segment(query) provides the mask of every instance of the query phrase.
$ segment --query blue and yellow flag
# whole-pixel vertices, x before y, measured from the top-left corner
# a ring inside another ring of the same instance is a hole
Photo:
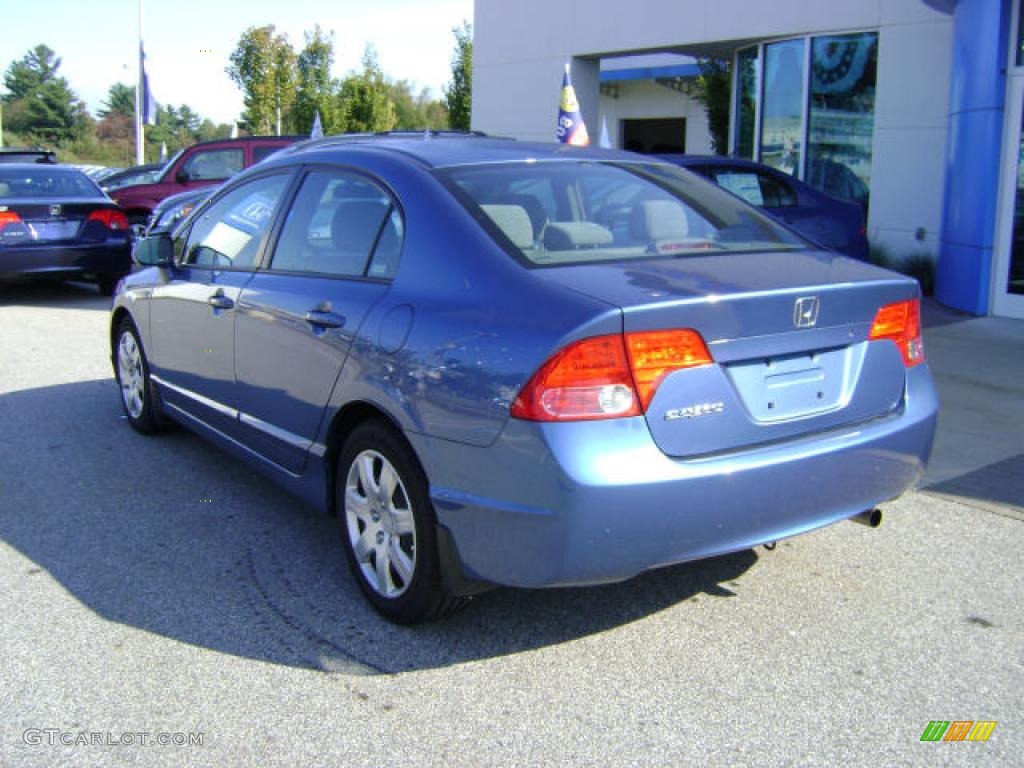
[[[560,142],[578,146],[587,146],[589,142],[589,136],[581,114],[576,95],[570,79],[569,66],[566,63],[561,92],[561,97],[556,136]]]

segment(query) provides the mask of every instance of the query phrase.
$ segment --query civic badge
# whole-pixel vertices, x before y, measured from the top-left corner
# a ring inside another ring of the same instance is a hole
[[[62,206],[59,204],[54,204],[49,207],[49,212],[51,216],[58,216],[62,214]]]
[[[798,328],[807,328],[814,327],[817,321],[819,309],[819,300],[817,296],[811,296],[798,298],[795,303],[794,312],[794,326]]]

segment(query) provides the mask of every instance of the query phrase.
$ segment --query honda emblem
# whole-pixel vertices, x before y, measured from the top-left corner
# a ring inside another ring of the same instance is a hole
[[[819,309],[819,300],[817,296],[805,297],[796,299],[794,310],[794,326],[798,328],[810,328],[816,326]]]

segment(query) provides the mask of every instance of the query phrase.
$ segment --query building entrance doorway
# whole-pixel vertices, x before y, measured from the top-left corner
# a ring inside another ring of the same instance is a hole
[[[647,154],[674,153],[685,153],[686,118],[653,118],[649,119],[622,119],[622,147],[627,150]]]

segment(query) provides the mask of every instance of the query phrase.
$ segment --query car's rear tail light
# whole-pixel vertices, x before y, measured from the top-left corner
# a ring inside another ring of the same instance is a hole
[[[639,332],[627,334],[626,339],[631,368],[643,410],[646,410],[663,378],[673,371],[711,364],[712,359],[700,334],[693,330],[677,330]]]
[[[111,230],[124,230],[128,228],[128,222],[126,216],[122,211],[114,209],[98,209],[91,212],[88,217],[88,221],[98,221]]]
[[[920,317],[920,302],[916,299],[888,304],[880,308],[875,316],[869,336],[870,340],[880,340],[887,339],[896,343],[907,367],[918,365],[925,360],[922,339]]]
[[[19,214],[13,211],[0,211],[0,231],[10,224],[20,223],[21,221]]]
[[[711,358],[701,336],[693,330],[671,330],[609,335],[580,340],[557,352],[536,373],[518,395],[511,408],[512,417],[535,421],[568,421],[605,419],[642,415],[662,380],[671,371],[712,363]]]
[[[584,339],[573,343],[556,353],[540,368],[523,389],[512,405],[511,414],[518,418],[537,421],[552,421],[602,419],[639,415],[639,408],[622,335],[617,334]]]

